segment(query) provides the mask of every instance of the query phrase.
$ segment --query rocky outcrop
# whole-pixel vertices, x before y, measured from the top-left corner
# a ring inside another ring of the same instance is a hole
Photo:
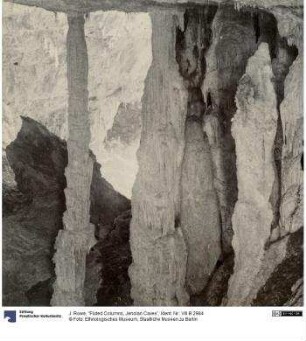
[[[274,139],[276,134],[277,116],[276,96],[272,80],[272,68],[268,44],[262,43],[254,55],[249,60],[245,74],[240,81],[236,96],[237,112],[233,120],[232,131],[236,143],[238,188],[238,199],[232,219],[234,232],[233,245],[235,253],[235,262],[234,273],[230,280],[228,295],[228,305],[250,305],[250,294],[253,283],[261,267],[266,244],[269,239],[273,217],[273,212],[270,202],[275,175],[275,168],[273,154]]]
[[[10,306],[22,306],[35,305],[31,298],[31,287],[40,284],[36,291],[36,305],[49,305],[51,293],[48,282],[54,277],[53,265],[51,260],[54,252],[53,246],[57,233],[62,227],[62,216],[65,209],[65,201],[63,189],[66,185],[64,170],[67,163],[67,155],[65,151],[65,145],[55,136],[47,132],[42,125],[36,124],[33,120],[24,118],[22,128],[17,137],[6,149],[7,162],[6,167],[10,167],[15,177],[16,185],[8,187],[6,181],[3,185],[3,200],[4,204],[3,219],[3,304]],[[48,288],[46,295],[42,293],[43,288]]]
[[[66,208],[65,203],[64,190],[66,183],[64,173],[67,162],[67,150],[66,143],[51,133],[39,123],[29,118],[23,118],[22,128],[16,139],[7,147],[3,165],[5,170],[3,174],[10,174],[4,177],[3,191],[3,304],[9,306],[19,306],[50,305],[55,273],[52,259],[54,252],[54,244],[57,233],[63,228],[62,217]],[[106,239],[112,229],[116,217],[130,208],[130,202],[118,193],[101,177],[100,167],[92,155],[94,163],[91,190],[91,222],[96,226],[96,238],[101,241],[103,235]],[[87,275],[85,289],[85,297],[87,304],[97,304],[96,289],[92,289],[93,278],[100,289],[101,269],[106,264],[97,244],[93,251],[89,253],[87,261]],[[129,247],[127,241],[121,252],[116,250],[114,239],[109,238],[108,251],[116,254],[118,267],[112,273],[119,277],[123,275],[121,262],[126,262],[128,258]],[[120,230],[117,238],[126,240],[126,232]],[[113,286],[111,277],[107,283]],[[92,279],[88,277],[91,273],[95,274]],[[98,260],[99,274],[96,266]],[[129,286],[129,280],[124,285]],[[107,289],[107,284],[102,284]]]
[[[133,262],[129,270],[132,285],[131,294],[135,305],[184,305],[188,303],[188,296],[185,289],[185,283],[187,254],[186,243],[181,229],[180,214],[180,186],[181,166],[183,155],[185,122],[187,110],[187,94],[176,61],[175,47],[177,27],[180,23],[180,13],[158,11],[151,13],[152,25],[152,46],[153,60],[145,82],[145,88],[143,97],[142,132],[140,147],[138,154],[139,171],[133,188],[131,234],[130,239]]]

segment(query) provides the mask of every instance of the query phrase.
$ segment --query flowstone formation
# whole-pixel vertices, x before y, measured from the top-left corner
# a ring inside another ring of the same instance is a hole
[[[6,42],[11,41],[17,54],[12,66],[10,61],[14,54],[5,53],[6,79],[12,79],[7,88],[5,106],[5,125],[17,121],[21,111],[51,124],[53,132],[67,138],[67,153],[65,161],[53,160],[56,151],[48,145],[46,151],[54,162],[47,161],[49,176],[56,185],[56,203],[61,202],[60,209],[47,201],[57,218],[54,228],[42,223],[42,215],[32,209],[31,185],[36,194],[40,175],[46,173],[45,160],[33,155],[35,167],[26,176],[18,171],[18,157],[25,163],[22,153],[4,154],[4,207],[6,223],[13,228],[4,232],[5,252],[13,240],[14,260],[4,257],[5,280],[4,287],[8,302],[50,302],[54,305],[125,305],[150,306],[217,305],[240,306],[299,305],[303,303],[303,207],[302,78],[303,46],[302,42],[303,4],[298,0],[258,0],[216,1],[138,0],[125,1],[13,0],[17,3],[65,13],[60,15],[59,28],[44,43],[50,69],[57,69],[58,79],[43,69],[37,79],[52,80],[51,85],[35,90],[21,79],[27,61],[31,76],[37,72],[27,57],[23,58],[9,33],[13,26],[10,20],[18,22],[18,10],[6,18]],[[39,222],[46,231],[46,242],[31,243],[25,253],[34,262],[30,249],[37,246],[34,282],[23,272],[10,274],[14,265],[22,266],[19,243],[36,232],[19,227],[16,218]],[[113,187],[101,185],[99,169],[90,150],[91,145],[105,161],[105,172],[112,183],[129,196],[133,185],[131,203],[113,192]],[[29,20],[29,7],[22,21],[31,29],[21,37],[35,36],[35,29]],[[7,130],[4,147],[13,139],[16,128]],[[22,95],[13,106],[12,100],[15,88]],[[67,66],[68,93],[65,88],[63,66]],[[46,27],[39,25],[37,36],[45,35]],[[35,103],[27,98],[37,92],[37,115]],[[18,295],[13,295],[8,289],[9,284],[18,289]],[[67,41],[63,43],[62,34],[68,26]],[[49,218],[49,210],[40,209]],[[57,92],[56,79],[62,91]],[[63,15],[67,17],[67,23],[63,24]],[[43,151],[34,149],[39,156]],[[120,47],[120,34],[124,51]],[[133,26],[131,17],[138,23]],[[53,104],[46,105],[46,98]]]

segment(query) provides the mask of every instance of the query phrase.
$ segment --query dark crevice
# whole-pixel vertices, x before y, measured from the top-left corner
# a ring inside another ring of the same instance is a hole
[[[211,24],[217,10],[217,6],[204,6],[186,10],[184,16],[184,26],[183,30],[178,27],[176,34],[176,59],[179,67],[179,71],[184,80],[187,89],[194,88],[200,88],[202,84],[205,75],[206,67],[205,55],[210,45],[212,35],[211,28]],[[192,50],[191,54],[187,53]]]
[[[280,218],[281,189],[282,185],[281,181],[282,177],[282,157],[283,135],[283,131],[280,113],[278,110],[277,128],[274,143],[274,148],[273,152],[275,165],[275,170],[276,174],[275,175],[277,179],[274,185],[278,187],[275,189],[276,193],[274,193],[274,199],[271,194],[270,201],[272,205],[274,212],[273,220],[271,224],[271,231],[278,227]]]
[[[259,35],[259,37],[257,41],[258,43],[259,44],[263,42],[268,43],[271,59],[272,59],[276,58],[277,54],[277,38],[278,34],[277,27],[277,21],[275,17],[271,14],[267,12],[263,11],[258,11],[258,25],[257,32]],[[256,27],[255,25],[255,29],[256,31]]]
[[[215,268],[207,284],[203,290],[198,294],[192,295],[190,298],[190,302],[191,306],[221,306],[223,300],[226,296],[228,289],[228,283],[231,275],[232,275],[234,267],[234,257],[232,253],[224,259],[220,259],[217,263]]]
[[[211,94],[209,91],[207,94],[207,108],[211,107],[212,105],[212,99]]]
[[[55,277],[48,279],[44,281],[39,282],[29,289],[25,294],[28,299],[29,303],[29,306],[50,306],[50,302],[53,294],[53,289],[54,279]]]
[[[120,215],[115,219],[111,229],[107,236],[103,240],[99,241],[96,247],[99,251],[100,255],[99,261],[102,265],[101,275],[102,283],[98,291],[97,298],[97,306],[129,306],[133,304],[130,294],[131,285],[128,273],[128,269],[132,262],[132,259],[129,240],[130,230],[131,211],[127,210]]]
[[[255,30],[256,43],[258,43],[260,36],[260,32],[259,17],[258,13],[254,13],[253,16],[254,32]]]

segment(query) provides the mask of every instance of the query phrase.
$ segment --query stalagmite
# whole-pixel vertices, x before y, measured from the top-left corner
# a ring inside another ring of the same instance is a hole
[[[67,183],[65,191],[67,209],[63,216],[64,229],[59,232],[55,245],[56,251],[54,258],[56,277],[56,281],[54,285],[54,292],[51,304],[55,306],[84,306],[84,290],[86,255],[95,242],[94,235],[94,228],[89,222],[90,194],[93,166],[93,161],[89,153],[90,131],[88,105],[88,92],[87,88],[88,68],[87,48],[84,33],[84,17],[80,15],[68,15],[69,30],[67,36],[67,69],[69,98],[68,103],[68,117],[69,137],[67,142],[68,156],[68,165],[65,172]]]
[[[265,245],[269,238],[273,219],[273,212],[270,201],[275,175],[275,169],[273,155],[273,147],[275,138],[277,122],[277,101],[272,79],[273,75],[268,44],[262,43],[254,55],[249,59],[245,75],[240,80],[236,96],[237,112],[233,120],[232,131],[236,143],[237,163],[238,197],[232,220],[234,233],[233,244],[235,255],[235,263],[234,272],[229,282],[228,299],[227,305],[248,305],[252,297],[248,297],[252,288],[252,284],[260,270],[265,250]]]
[[[196,293],[201,291],[205,286],[221,254],[221,243],[220,216],[218,203],[214,185],[213,169],[210,150],[208,140],[206,135],[203,131],[201,121],[195,116],[190,115],[187,119],[186,124],[186,131],[185,135],[186,143],[182,168],[182,194],[181,219],[182,227],[188,246],[188,257],[186,285],[191,293]]]
[[[152,25],[152,44],[153,60],[146,79],[143,98],[142,129],[140,148],[138,152],[139,171],[134,185],[132,197],[132,218],[130,239],[133,262],[129,270],[132,286],[131,295],[135,305],[186,305],[188,301],[188,296],[184,287],[185,283],[187,254],[186,245],[181,229],[180,214],[179,187],[184,146],[184,134],[187,109],[187,92],[184,87],[183,80],[179,73],[175,50],[176,40],[176,33],[180,13],[172,13],[168,11],[157,11],[151,13]]]

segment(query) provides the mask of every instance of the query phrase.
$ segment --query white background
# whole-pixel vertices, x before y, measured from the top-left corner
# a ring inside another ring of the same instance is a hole
[[[260,340],[269,341],[306,341],[306,322],[305,317],[272,317],[272,308],[224,308],[216,307],[214,308],[202,308],[205,314],[200,322],[81,322],[52,322],[41,320],[17,320],[17,323],[9,323],[3,319],[3,312],[0,322],[0,340],[12,340],[45,340],[51,341],[60,340],[119,340],[132,341],[144,340],[153,341],[157,340],[164,341],[168,340],[187,341],[191,340],[228,341],[256,341]],[[63,314],[67,320],[69,313],[74,308],[53,308],[28,308],[36,313]],[[98,307],[100,311],[122,309],[123,311],[131,308],[110,308]],[[88,310],[92,308],[75,308],[75,310],[82,311]],[[144,308],[148,310],[159,310],[163,308]],[[132,310],[145,310],[137,307]],[[177,308],[182,311],[187,308]],[[168,310],[174,308],[164,308]]]

